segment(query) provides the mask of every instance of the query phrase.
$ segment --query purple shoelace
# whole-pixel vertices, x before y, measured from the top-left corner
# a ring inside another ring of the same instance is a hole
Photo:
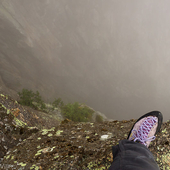
[[[152,127],[156,124],[157,120],[157,118],[155,117],[148,117],[139,128],[138,132],[137,130],[132,130],[132,134],[133,133],[131,137],[129,138],[134,140],[134,142],[137,141],[139,141],[146,146],[146,144],[147,146],[146,141],[152,141],[157,137],[153,136],[148,138],[148,135]],[[134,133],[135,132],[137,133]]]

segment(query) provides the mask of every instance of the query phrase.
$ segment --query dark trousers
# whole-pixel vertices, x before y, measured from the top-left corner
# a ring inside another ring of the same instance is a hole
[[[142,144],[127,140],[121,140],[118,145],[112,147],[113,158],[113,162],[109,170],[160,170],[157,164],[154,159],[154,158],[152,154],[146,146]]]

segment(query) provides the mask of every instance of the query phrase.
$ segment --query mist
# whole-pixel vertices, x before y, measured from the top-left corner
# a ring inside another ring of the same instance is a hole
[[[12,77],[18,75],[19,85],[12,82],[4,84],[9,88],[15,91],[25,88],[32,88],[40,91],[49,102],[55,98],[60,97],[66,102],[72,102],[76,101],[84,103],[106,115],[110,119],[117,119],[119,120],[137,118],[143,114],[154,110],[158,110],[162,112],[166,121],[170,118],[169,114],[170,78],[169,74],[170,70],[170,9],[169,11],[170,1],[166,0],[161,1],[157,0],[141,0],[143,1],[131,0],[127,1],[123,0],[64,0],[60,1],[52,0],[5,0],[0,2],[1,6],[0,11],[1,46],[0,49],[3,55],[0,55],[1,59],[1,70],[0,72],[3,82],[7,82],[7,78],[4,75],[4,64],[7,60],[14,66],[7,70]],[[19,35],[10,38],[6,38],[9,33],[12,35]],[[5,21],[10,25],[10,30],[5,29],[7,25]],[[22,64],[22,71],[19,69]]]

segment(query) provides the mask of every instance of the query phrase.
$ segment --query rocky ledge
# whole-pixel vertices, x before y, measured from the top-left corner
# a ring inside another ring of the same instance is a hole
[[[50,127],[39,126],[39,128],[28,126],[29,121],[26,119],[21,120],[22,117],[17,116],[18,113],[16,107],[21,109],[18,103],[14,101],[9,102],[6,96],[1,96],[0,113],[0,131],[1,139],[0,143],[1,151],[0,155],[1,159],[0,164],[1,169],[6,170],[28,170],[32,169],[37,170],[59,170],[57,169],[66,170],[83,170],[83,169],[87,170],[94,169],[101,170],[108,169],[113,159],[111,151],[111,146],[118,144],[119,140],[127,138],[128,133],[135,121],[135,119],[119,121],[106,121],[102,123],[76,123],[66,119],[57,125],[53,122]],[[152,142],[149,148],[153,154],[161,170],[170,169],[170,149],[169,145],[170,141],[170,122],[168,121],[163,124],[161,130],[158,134],[156,140]],[[37,125],[44,123],[36,121]],[[5,106],[12,107],[9,109]],[[26,108],[22,108],[27,112]]]

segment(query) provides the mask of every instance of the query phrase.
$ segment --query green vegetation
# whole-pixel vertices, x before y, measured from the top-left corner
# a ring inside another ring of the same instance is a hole
[[[36,91],[36,93],[34,95],[34,100],[33,98],[34,102],[38,103],[36,105],[37,108],[41,108],[41,110],[47,109],[46,108],[44,101],[43,101],[41,96],[40,95],[38,91]]]
[[[57,107],[62,108],[64,105],[64,103],[61,98],[58,98],[57,100],[56,98],[52,104],[53,107],[56,108],[54,107],[59,108]]]
[[[20,104],[32,107],[35,109],[36,109],[48,112],[52,111],[56,108],[60,108],[62,114],[64,118],[67,118],[73,121],[78,122],[86,122],[91,121],[94,110],[93,110],[88,107],[77,102],[73,103],[64,104],[64,103],[61,98],[55,99],[53,103],[51,104],[52,108],[47,108],[38,91],[37,90],[35,94],[32,90],[23,89],[22,92],[19,92],[20,101],[19,102]],[[104,119],[100,116],[97,118],[96,116],[97,121],[100,122]]]
[[[42,99],[38,91],[37,90],[35,94],[32,90],[23,89],[22,92],[18,92],[20,99],[19,103],[23,105],[29,106],[35,108],[35,109],[39,109],[44,110],[46,108],[45,104]]]
[[[86,122],[90,121],[94,112],[94,111],[87,107],[88,106],[81,105],[77,102],[76,102],[72,104],[71,103],[67,103],[69,104],[63,106],[62,109],[62,113],[64,116],[64,117],[76,122]]]
[[[23,89],[22,92],[18,92],[20,99],[19,103],[23,105],[24,105],[28,106],[33,107],[32,101],[33,103],[34,94],[31,90]]]

